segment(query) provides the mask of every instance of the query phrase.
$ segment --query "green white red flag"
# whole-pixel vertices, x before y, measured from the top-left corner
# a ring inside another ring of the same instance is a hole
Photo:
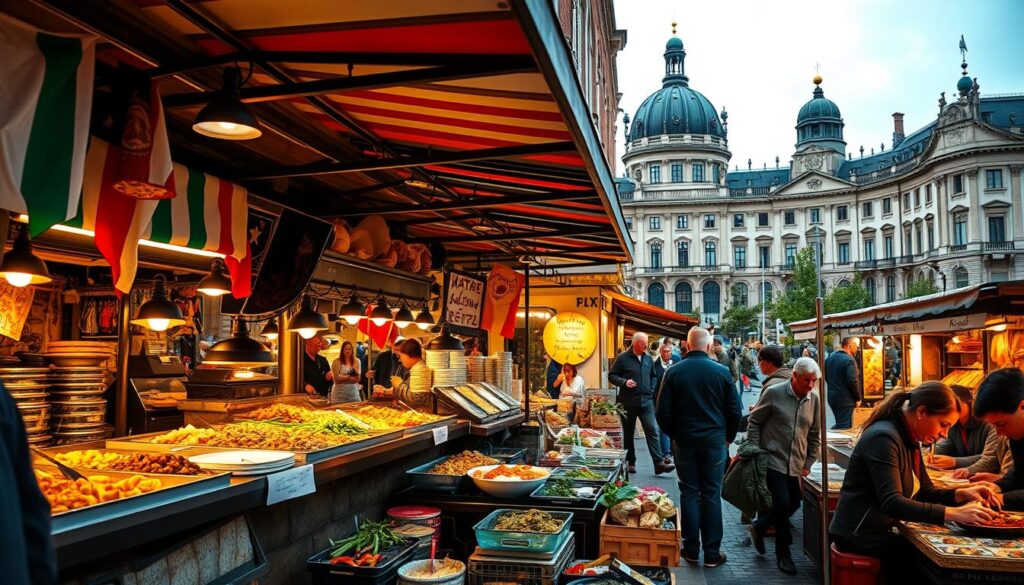
[[[0,208],[28,214],[30,235],[35,236],[55,225],[74,217],[78,209],[89,137],[89,124],[92,102],[96,36],[48,33],[0,13]]]

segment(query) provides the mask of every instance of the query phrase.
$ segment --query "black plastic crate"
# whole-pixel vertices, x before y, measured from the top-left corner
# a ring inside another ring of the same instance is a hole
[[[330,547],[313,556],[307,560],[307,568],[311,575],[313,585],[390,585],[396,582],[398,568],[407,562],[411,560],[417,547],[417,543],[413,542],[392,556],[385,553],[385,563],[376,567],[353,567],[346,565],[330,565],[330,551],[335,547]]]

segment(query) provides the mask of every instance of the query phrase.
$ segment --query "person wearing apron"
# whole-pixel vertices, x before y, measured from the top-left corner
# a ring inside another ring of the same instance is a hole
[[[330,396],[330,402],[334,404],[338,403],[357,402],[361,401],[360,386],[360,361],[356,358],[353,344],[349,341],[345,341],[342,345],[339,356],[333,362],[331,366],[334,382]]]

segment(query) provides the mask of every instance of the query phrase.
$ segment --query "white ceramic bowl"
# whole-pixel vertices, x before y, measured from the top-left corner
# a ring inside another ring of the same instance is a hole
[[[525,497],[548,480],[551,472],[549,468],[531,466],[533,470],[542,472],[544,476],[540,478],[531,480],[525,480],[512,477],[501,477],[494,479],[486,479],[475,477],[478,471],[482,476],[500,465],[490,465],[473,468],[466,473],[478,487],[485,492],[497,498],[512,498]]]

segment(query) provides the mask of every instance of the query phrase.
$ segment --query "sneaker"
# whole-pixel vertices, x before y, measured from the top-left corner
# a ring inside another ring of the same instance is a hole
[[[727,559],[726,553],[720,553],[715,557],[709,559],[707,555],[705,555],[704,567],[708,568],[714,568],[719,566],[725,563]]]
[[[794,563],[791,558],[787,556],[777,559],[777,566],[779,570],[787,574],[792,575],[797,575],[797,570]]]
[[[766,550],[765,546],[764,537],[761,531],[756,525],[750,525],[749,530],[751,537],[751,541],[758,554],[765,554]]]
[[[682,552],[682,557],[685,561],[691,564],[699,564],[699,554],[692,557],[688,556],[686,552]]]

